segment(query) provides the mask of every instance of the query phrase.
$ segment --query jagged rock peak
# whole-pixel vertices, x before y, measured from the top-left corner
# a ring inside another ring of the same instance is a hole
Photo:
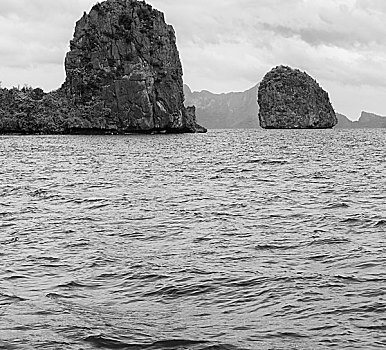
[[[315,80],[305,72],[285,66],[277,66],[267,73],[260,84],[258,92],[259,116],[260,125],[264,128],[331,128],[337,124],[337,119],[327,92],[323,90]]]
[[[89,13],[84,15],[76,24],[74,36],[65,60],[66,80],[62,87],[66,95],[75,103],[81,105],[90,105],[105,122],[106,127],[125,132],[148,132],[155,131],[186,132],[207,131],[196,124],[194,109],[186,109],[183,104],[184,100],[182,74],[182,68],[176,44],[176,39],[173,27],[165,23],[163,14],[142,1],[128,0],[107,0],[93,6]]]

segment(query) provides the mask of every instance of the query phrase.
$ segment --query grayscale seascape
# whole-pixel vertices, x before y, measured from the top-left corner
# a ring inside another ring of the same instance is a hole
[[[187,349],[191,350],[290,349],[381,349],[386,347],[386,193],[385,189],[386,129],[349,130],[228,130],[210,131],[206,134],[98,136],[0,136],[0,259],[0,349]]]

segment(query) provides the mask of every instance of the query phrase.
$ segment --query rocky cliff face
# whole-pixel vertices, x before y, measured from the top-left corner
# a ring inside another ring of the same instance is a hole
[[[258,92],[259,115],[260,125],[264,128],[331,128],[337,124],[337,118],[329,100],[328,94],[321,88],[317,82],[306,73],[286,66],[278,66],[267,73],[260,84]]]
[[[63,86],[67,94],[77,103],[100,103],[108,116],[108,125],[119,130],[132,131],[159,130],[176,131],[196,131],[201,128],[194,124],[194,111],[187,112],[183,104],[184,100],[182,74],[182,69],[173,28],[165,23],[163,14],[145,3],[134,0],[108,0],[95,6],[77,22],[74,37],[70,44],[71,51],[66,56],[65,65],[67,78]]]
[[[200,127],[195,121],[195,107],[184,107],[182,69],[173,28],[165,23],[163,14],[144,2],[133,0],[108,0],[96,5],[76,23],[74,36],[65,60],[66,80],[60,90],[51,95],[50,99],[58,97],[61,105],[65,106],[66,112],[50,110],[49,113],[56,113],[62,121],[51,131],[37,129],[36,132],[94,132],[100,133],[153,132],[205,132],[206,128]],[[40,109],[38,101],[30,101],[31,107],[27,114],[34,119],[40,119],[34,113]],[[29,132],[34,129],[25,130],[20,126],[14,131]],[[23,97],[29,98],[28,94]],[[43,96],[42,101],[47,98]]]
[[[210,129],[224,129],[255,128],[259,128],[258,113],[258,107],[256,99],[258,85],[255,86],[243,92],[234,92],[215,94],[208,91],[192,92],[188,86],[184,85],[185,103],[192,104],[196,106],[197,121]]]

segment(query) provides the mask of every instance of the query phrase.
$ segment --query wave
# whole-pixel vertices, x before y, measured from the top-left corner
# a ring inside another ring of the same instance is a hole
[[[182,286],[164,286],[154,291],[149,292],[145,293],[145,297],[154,296],[172,298],[190,296],[196,296],[205,293],[212,292],[216,288],[212,285],[186,285]]]
[[[344,202],[339,202],[337,203],[329,203],[326,207],[325,205],[324,209],[339,209],[344,208],[342,209],[350,208],[350,205]]]
[[[19,237],[13,237],[9,239],[4,241],[0,241],[0,244],[3,245],[7,245],[15,243],[19,241]]]
[[[299,248],[301,244],[294,245],[280,244],[270,243],[266,243],[268,244],[261,244],[255,245],[255,249],[258,250],[290,250]]]
[[[241,348],[233,345],[223,344],[217,344],[204,340],[175,339],[164,340],[160,340],[149,343],[131,343],[120,340],[113,337],[109,337],[104,335],[92,335],[84,338],[84,341],[92,344],[97,347],[101,347],[109,349],[145,350],[143,349],[154,350],[180,350],[184,349],[189,350],[244,350]]]
[[[27,301],[28,299],[15,295],[11,295],[0,292],[0,304],[1,306],[8,305],[19,302]]]
[[[386,226],[386,220],[381,220],[377,221],[375,224],[374,222],[374,227],[382,227]]]
[[[308,243],[309,246],[316,245],[329,245],[346,244],[351,242],[351,239],[344,237],[329,237],[327,238],[313,239],[312,241]]]
[[[247,164],[254,164],[271,165],[284,165],[288,163],[288,161],[280,159],[254,159],[246,161]]]
[[[206,135],[185,135],[170,139],[162,137],[128,137],[36,136],[2,139],[0,202],[0,256],[3,270],[0,274],[1,334],[7,344],[18,338],[17,348],[62,348],[55,341],[68,341],[70,349],[96,348],[205,350],[242,349],[324,348],[328,347],[373,349],[383,338],[383,316],[385,312],[384,233],[386,225],[383,169],[386,131],[299,131],[293,132],[253,130],[213,131]],[[26,332],[18,332],[17,327],[24,327]]]

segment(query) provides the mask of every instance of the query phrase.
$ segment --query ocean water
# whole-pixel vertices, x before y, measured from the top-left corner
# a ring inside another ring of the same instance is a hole
[[[210,350],[271,349],[385,349],[386,342],[386,130],[225,130],[188,135],[64,136],[0,136],[0,349],[161,349]]]

